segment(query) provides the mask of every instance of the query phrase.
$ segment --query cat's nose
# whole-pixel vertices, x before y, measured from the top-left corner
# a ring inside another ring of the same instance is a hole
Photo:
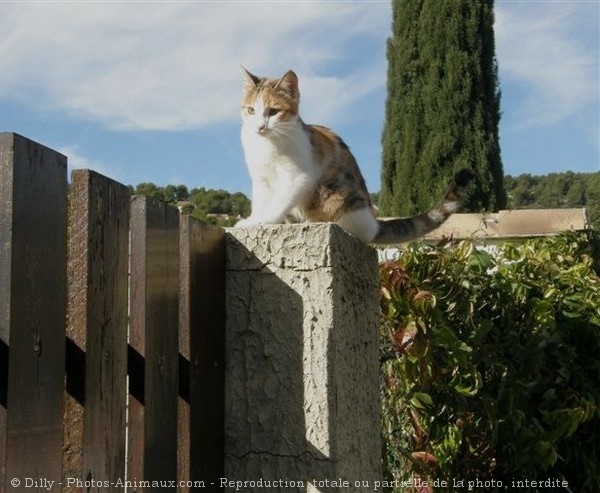
[[[262,123],[258,128],[258,133],[262,135],[263,134],[265,133],[268,127],[267,128],[267,123]]]

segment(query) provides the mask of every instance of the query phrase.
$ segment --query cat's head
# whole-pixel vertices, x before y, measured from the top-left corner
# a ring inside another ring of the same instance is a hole
[[[283,130],[286,126],[297,121],[298,117],[299,100],[298,77],[293,71],[289,70],[280,79],[274,79],[256,76],[243,68],[244,84],[242,102],[242,118],[244,129],[266,136],[275,135]]]

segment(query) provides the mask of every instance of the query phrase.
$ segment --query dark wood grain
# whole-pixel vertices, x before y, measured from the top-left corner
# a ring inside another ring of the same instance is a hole
[[[67,194],[66,157],[52,150],[14,133],[2,133],[0,137],[0,338],[8,350],[8,370],[7,381],[5,418],[0,433],[5,438],[0,448],[6,444],[5,459],[4,479],[32,477],[45,478],[49,481],[61,481],[63,433],[63,399],[65,356],[67,218]]]
[[[1,133],[0,138],[0,491],[11,489],[11,478],[43,478],[43,484],[32,485],[33,491],[46,489],[52,480],[61,491],[102,491],[101,482],[171,481],[200,482],[210,491],[220,491],[218,479],[224,475],[225,231],[180,214],[174,208],[147,197],[129,197],[129,188],[90,170],[74,171],[70,188],[66,177],[66,157],[14,133]],[[69,485],[68,478],[81,480],[92,486]],[[186,486],[177,491],[194,489]]]
[[[69,239],[69,322],[67,331],[70,341],[85,353],[85,412],[83,416],[83,457],[82,472],[74,476],[65,473],[65,477],[73,477],[100,482],[109,481],[114,482],[125,477],[125,450],[127,378],[128,279],[129,231],[129,191],[127,187],[92,171],[81,170],[73,172],[70,196]],[[78,436],[73,428],[77,421],[66,419],[72,437]],[[77,370],[77,363],[69,360],[67,370]],[[69,448],[73,453],[78,445],[69,443]],[[67,374],[68,381],[77,379]]]
[[[223,229],[199,221],[188,216],[181,216],[181,254],[180,349],[182,358],[188,361],[187,365],[182,365],[189,373],[187,378],[189,393],[188,400],[180,400],[180,404],[189,414],[189,421],[181,421],[180,441],[183,433],[189,433],[189,437],[183,437],[183,443],[190,447],[180,452],[180,459],[189,471],[189,478],[193,481],[203,481],[208,491],[220,491],[218,478],[223,477],[224,453],[224,359],[225,316],[225,238]]]
[[[131,260],[132,270],[132,331],[131,340],[132,348],[144,357],[144,371],[143,440],[133,436],[130,445],[143,448],[143,478],[148,481],[164,481],[177,479],[177,411],[179,352],[178,340],[179,250],[179,221],[177,209],[167,206],[147,197],[135,197],[132,203],[132,220],[131,224],[132,244]],[[139,454],[140,450],[132,450],[132,454]],[[139,434],[140,428],[130,430]],[[137,458],[132,457],[133,464]]]

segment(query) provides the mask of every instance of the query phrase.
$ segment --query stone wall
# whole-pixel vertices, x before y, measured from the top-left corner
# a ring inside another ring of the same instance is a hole
[[[355,481],[373,481],[380,478],[380,408],[378,375],[379,311],[377,255],[375,251],[333,224],[269,226],[227,230],[227,296],[225,434],[225,477],[232,482],[228,491],[366,491],[370,488],[354,487]]]

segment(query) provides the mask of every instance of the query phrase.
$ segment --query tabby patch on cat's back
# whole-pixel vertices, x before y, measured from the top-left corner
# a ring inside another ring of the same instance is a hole
[[[278,78],[259,77],[243,68],[242,121],[241,138],[246,162],[252,181],[252,214],[237,223],[236,228],[259,224],[275,224],[289,222],[335,222],[351,234],[367,243],[380,244],[397,244],[419,237],[438,227],[459,207],[467,185],[473,175],[471,170],[463,170],[457,173],[440,202],[429,212],[411,217],[383,221],[376,219],[365,182],[357,163],[348,146],[337,134],[323,126],[305,124],[299,115],[300,103],[299,78],[291,69]]]

